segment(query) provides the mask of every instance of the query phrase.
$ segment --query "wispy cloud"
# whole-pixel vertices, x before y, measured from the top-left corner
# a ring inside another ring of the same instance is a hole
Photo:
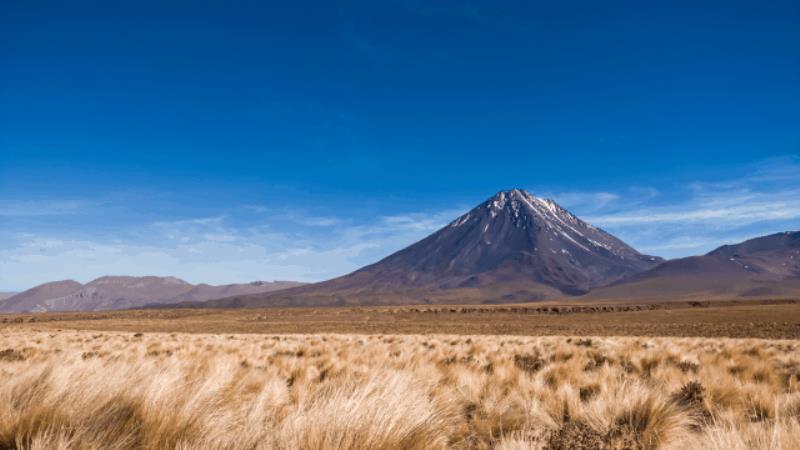
[[[309,211],[300,209],[275,208],[262,205],[245,205],[240,208],[256,214],[260,217],[271,218],[273,221],[277,219],[299,225],[314,227],[330,227],[344,224],[348,221],[344,218],[322,215],[317,215]]]
[[[616,202],[620,201],[622,197],[620,194],[602,191],[598,192],[583,192],[571,191],[569,192],[545,193],[539,196],[555,199],[558,203],[567,208],[579,209],[583,211],[595,211],[603,209]]]
[[[383,228],[391,230],[432,231],[442,227],[455,217],[453,216],[464,212],[460,210],[447,210],[449,211],[432,214],[413,214],[386,216],[380,217],[380,223]]]
[[[0,286],[4,289],[21,290],[46,281],[71,278],[83,282],[108,274],[177,276],[191,282],[224,283],[279,279],[305,281],[317,281],[344,274],[376,260],[423,237],[444,224],[451,218],[450,212],[382,216],[370,223],[353,224],[349,219],[311,215],[304,220],[300,214],[288,215],[290,223],[306,222],[307,228],[277,227],[273,224],[242,225],[229,215],[153,222],[143,227],[122,231],[113,239],[63,237],[55,235],[28,233],[8,234],[0,254]]]
[[[704,252],[723,244],[737,242],[755,236],[800,228],[800,164],[794,157],[764,162],[749,168],[747,175],[728,180],[709,182],[698,181],[675,187],[667,194],[650,195],[641,190],[639,195],[630,190],[602,207],[578,209],[586,220],[616,234],[641,250],[669,257],[685,256]]]
[[[0,217],[22,217],[45,216],[52,216],[72,214],[76,214],[80,212],[87,206],[86,202],[77,200],[68,200],[66,201],[37,201],[15,202],[6,202],[0,206]]]
[[[318,216],[316,217],[312,216],[310,217],[302,218],[298,219],[298,222],[304,225],[320,227],[329,227],[338,225],[342,224],[345,220],[339,218],[331,217]]]
[[[279,209],[253,204],[230,208],[215,215],[149,222],[119,228],[109,233],[72,235],[52,229],[14,231],[0,228],[0,289],[20,290],[50,280],[70,278],[86,281],[107,274],[154,275],[173,275],[195,282],[223,283],[278,279],[317,281],[341,275],[378,260],[432,233],[466,211],[468,206],[431,211],[409,212],[362,218],[321,214],[302,209]],[[788,158],[778,163],[768,162],[749,168],[747,175],[728,180],[702,181],[658,188],[639,186],[619,190],[540,192],[534,194],[552,198],[583,218],[615,234],[641,251],[667,257],[676,257],[703,253],[723,244],[735,242],[759,235],[800,228],[800,163]],[[79,201],[49,202],[48,214],[73,214],[86,206]],[[5,204],[4,214],[28,215],[43,214],[27,203]]]
[[[709,198],[700,200],[694,199],[683,204],[667,206],[628,213],[594,216],[586,218],[591,222],[603,225],[636,225],[658,223],[663,224],[686,223],[705,223],[721,226],[734,224],[739,225],[782,220],[800,219],[800,189],[778,194],[762,193],[750,193],[737,199]]]

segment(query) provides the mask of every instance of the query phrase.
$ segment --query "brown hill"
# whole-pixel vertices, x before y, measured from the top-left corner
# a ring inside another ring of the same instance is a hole
[[[306,283],[287,281],[275,281],[271,282],[259,281],[243,284],[232,284],[216,286],[207,284],[200,284],[196,285],[189,291],[175,298],[172,302],[203,301],[233,296],[255,294],[276,291],[304,285]]]
[[[5,312],[32,311],[32,309],[28,307],[43,304],[52,299],[64,297],[74,293],[81,289],[82,284],[73,280],[63,280],[43,284],[7,298],[0,302],[0,311]]]
[[[708,298],[800,298],[800,231],[775,234],[751,239],[738,244],[723,246],[705,255],[666,261],[653,269],[633,276],[628,280],[596,290],[582,297],[581,300],[651,300],[655,301]]]
[[[118,276],[105,276],[84,285],[71,280],[48,283],[33,288],[0,301],[0,312],[89,311],[134,308],[149,305],[162,305],[190,301],[201,301],[233,295],[260,293],[297,286],[302,283],[286,282],[256,282],[245,284],[235,284],[220,286],[213,286],[205,284],[193,285],[177,278],[149,276],[140,277]]]

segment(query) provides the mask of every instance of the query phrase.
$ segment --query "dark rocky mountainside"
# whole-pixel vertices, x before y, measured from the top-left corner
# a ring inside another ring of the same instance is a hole
[[[583,293],[594,287],[605,285],[654,267],[662,259],[641,254],[615,237],[581,220],[551,200],[538,198],[522,190],[502,191],[430,236],[376,263],[339,280],[338,284],[347,285],[349,281],[361,285],[364,279],[377,286],[428,286],[436,288],[471,287],[521,279],[545,284],[568,294]]]
[[[375,263],[343,277],[274,294],[240,297],[211,302],[215,306],[366,304],[438,302],[503,302],[526,301],[580,294],[599,286],[603,286],[655,267],[662,259],[641,254],[617,238],[581,220],[551,200],[538,198],[523,190],[515,189],[500,192],[428,237]]]

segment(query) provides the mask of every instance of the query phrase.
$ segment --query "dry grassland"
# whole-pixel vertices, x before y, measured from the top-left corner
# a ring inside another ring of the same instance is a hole
[[[672,302],[663,304],[587,305],[541,304],[486,306],[429,305],[394,307],[217,309],[170,309],[61,313],[14,314],[0,315],[0,328],[34,327],[41,329],[67,329],[140,332],[237,333],[279,334],[296,333],[419,334],[476,334],[540,336],[553,335],[613,336],[735,337],[739,338],[800,339],[800,300],[779,301],[699,302]]]
[[[800,343],[782,340],[620,337],[546,337],[419,335],[287,335],[166,334],[75,331],[39,331],[17,327],[0,329],[0,448],[63,449],[437,449],[632,448],[655,449],[800,449]]]

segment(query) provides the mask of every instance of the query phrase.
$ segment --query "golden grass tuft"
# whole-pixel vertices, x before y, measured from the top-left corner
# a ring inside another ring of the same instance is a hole
[[[0,449],[7,449],[369,449],[695,449],[800,449],[800,356],[796,342],[781,341],[685,338],[606,338],[416,335],[216,335],[63,331],[47,333],[20,329],[0,333]]]

